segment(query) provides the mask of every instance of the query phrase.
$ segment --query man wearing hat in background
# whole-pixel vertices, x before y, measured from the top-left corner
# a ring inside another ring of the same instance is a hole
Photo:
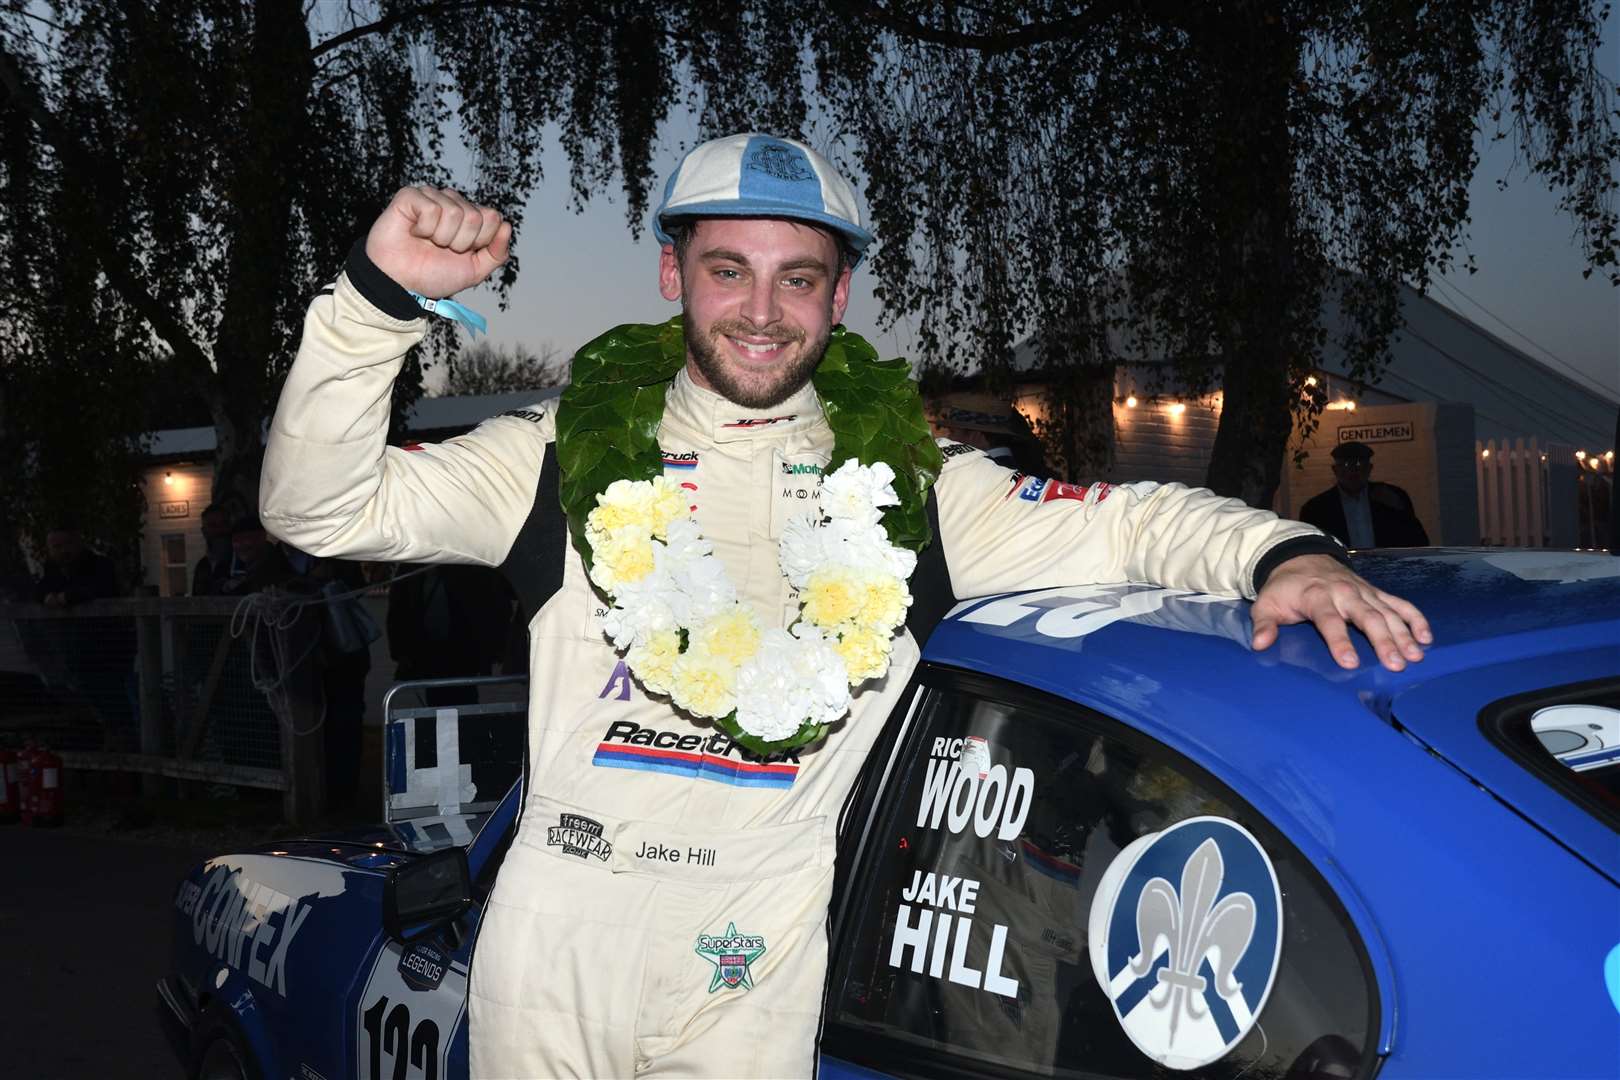
[[[1331,453],[1336,486],[1311,498],[1301,507],[1300,520],[1316,526],[1353,549],[1428,546],[1429,537],[1413,511],[1410,499],[1404,490],[1393,485],[1371,482],[1373,449],[1361,441],[1347,441],[1334,447]]]
[[[972,391],[956,391],[938,395],[929,402],[928,412],[931,426],[937,436],[981,450],[994,462],[1030,475],[1046,475],[1043,450],[1024,417],[1009,403],[987,393]]]
[[[351,254],[344,274],[313,301],[268,441],[261,494],[264,521],[278,535],[320,556],[501,566],[531,609],[529,752],[522,813],[484,914],[470,980],[470,1062],[474,1076],[802,1076],[814,1073],[827,954],[826,928],[841,808],[920,655],[910,632],[885,633],[886,671],[848,680],[848,714],[792,751],[762,759],[744,751],[723,708],[698,721],[652,686],[658,655],[614,648],[631,612],[594,589],[616,533],[580,531],[566,544],[559,502],[573,508],[572,527],[597,505],[620,507],[630,530],[649,530],[603,484],[616,479],[679,493],[672,511],[709,546],[736,598],[737,620],[786,648],[808,648],[800,596],[783,574],[778,545],[818,503],[822,473],[846,458],[892,466],[908,520],[927,520],[922,501],[937,497],[937,533],[918,557],[944,561],[950,587],[962,597],[1041,585],[1134,580],[1253,598],[1254,647],[1269,647],[1282,623],[1314,621],[1340,664],[1358,663],[1345,626],[1357,625],[1389,668],[1420,659],[1429,628],[1413,606],[1370,587],[1338,561],[1339,546],[1309,527],[1179,484],[1072,487],[1014,475],[968,445],[934,442],[902,361],[884,362],[841,326],[852,272],[869,243],[851,187],[820,154],[794,141],[748,133],[695,147],[671,176],[655,218],[660,293],[683,313],[661,326],[620,326],[580,349],[565,397],[489,420],[464,437],[407,451],[385,446],[391,382],[425,330],[424,310],[463,317],[442,300],[483,280],[508,257],[511,225],[449,190],[403,188]],[[849,656],[822,652],[809,672],[844,680]],[[674,664],[703,656],[684,645]]]

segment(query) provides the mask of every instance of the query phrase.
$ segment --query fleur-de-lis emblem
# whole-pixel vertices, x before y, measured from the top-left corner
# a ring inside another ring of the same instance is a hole
[[[1140,979],[1153,969],[1161,936],[1170,949],[1166,964],[1157,971],[1157,984],[1147,1001],[1156,1010],[1170,1009],[1169,1044],[1174,1043],[1178,1021],[1183,1009],[1194,1022],[1208,1014],[1204,999],[1209,981],[1199,973],[1208,957],[1216,991],[1224,999],[1236,994],[1242,986],[1231,974],[1250,945],[1256,926],[1256,903],[1248,893],[1233,893],[1215,902],[1225,878],[1225,865],[1215,839],[1206,839],[1183,866],[1179,893],[1162,876],[1148,880],[1139,897],[1136,914],[1139,954],[1130,962],[1131,972]]]

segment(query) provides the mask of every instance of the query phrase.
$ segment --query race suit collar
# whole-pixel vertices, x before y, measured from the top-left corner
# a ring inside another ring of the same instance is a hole
[[[735,442],[760,438],[779,439],[783,433],[822,423],[822,407],[812,386],[808,384],[780,404],[767,409],[750,409],[735,404],[718,393],[696,386],[684,366],[674,378],[667,392],[663,419],[715,443]]]

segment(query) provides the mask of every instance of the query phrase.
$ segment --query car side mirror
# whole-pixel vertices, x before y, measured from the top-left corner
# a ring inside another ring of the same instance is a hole
[[[385,878],[383,894],[383,926],[391,939],[404,943],[424,938],[460,916],[472,903],[471,879],[465,848],[451,847],[428,854],[396,866]]]

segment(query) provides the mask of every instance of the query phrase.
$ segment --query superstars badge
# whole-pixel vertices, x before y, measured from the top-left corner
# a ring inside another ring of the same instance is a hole
[[[754,982],[750,965],[767,951],[764,937],[756,934],[740,933],[733,921],[722,935],[698,935],[694,952],[715,966],[708,989],[711,994],[722,988],[752,990]]]

